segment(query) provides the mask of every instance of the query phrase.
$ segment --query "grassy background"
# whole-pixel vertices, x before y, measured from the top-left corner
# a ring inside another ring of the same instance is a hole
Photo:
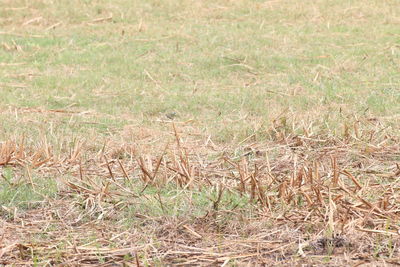
[[[399,71],[400,55],[398,1],[172,1],[11,1],[3,0],[0,9],[0,65],[0,85],[3,128],[23,128],[34,125],[30,111],[16,119],[4,111],[27,107],[83,112],[90,112],[84,116],[71,115],[46,117],[42,114],[35,115],[38,126],[51,122],[60,129],[73,127],[73,133],[92,128],[97,132],[107,134],[110,129],[120,129],[125,125],[163,127],[157,120],[167,120],[167,115],[178,121],[193,120],[192,124],[204,135],[210,134],[220,141],[239,140],[254,133],[263,135],[276,117],[283,113],[287,120],[324,123],[336,129],[344,114],[379,116],[391,116],[400,112]]]
[[[9,263],[35,264],[35,256],[39,265],[55,264],[72,259],[78,264],[139,260],[152,266],[160,257],[160,266],[185,259],[181,250],[198,249],[187,257],[208,261],[212,255],[216,263],[234,265],[248,260],[241,255],[248,252],[249,262],[269,259],[264,265],[316,262],[358,266],[358,259],[367,261],[394,258],[400,245],[390,238],[398,233],[399,152],[400,120],[400,6],[398,0],[309,0],[299,1],[201,0],[97,0],[0,0],[0,208],[1,236],[7,242],[0,246],[0,261],[5,254]],[[181,142],[172,131],[171,120],[176,123]],[[336,243],[339,251],[335,259],[330,248]],[[307,258],[300,251],[303,245],[309,249]],[[204,251],[204,259],[198,258],[198,251]],[[326,251],[318,252],[318,241]],[[276,141],[273,137],[283,133],[283,138]]]

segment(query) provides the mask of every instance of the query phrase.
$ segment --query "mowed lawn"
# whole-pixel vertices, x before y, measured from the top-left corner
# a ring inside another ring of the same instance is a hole
[[[392,264],[400,262],[399,242],[400,132],[400,5],[397,0],[334,1],[328,0],[246,0],[191,1],[187,0],[70,0],[0,0],[0,264],[95,266],[158,266],[177,265],[238,266],[310,264],[339,266],[365,263]]]

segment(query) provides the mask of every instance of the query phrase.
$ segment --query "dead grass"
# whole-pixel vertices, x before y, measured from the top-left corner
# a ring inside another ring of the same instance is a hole
[[[3,0],[0,9],[0,73],[0,109],[14,108],[41,111],[64,111],[71,115],[72,123],[63,125],[74,129],[73,133],[90,134],[88,129],[107,134],[110,128],[121,128],[128,125],[159,127],[159,122],[164,120],[193,121],[203,136],[212,135],[214,140],[222,142],[239,141],[252,134],[262,137],[272,120],[283,112],[291,119],[305,120],[309,116],[314,123],[316,116],[331,128],[335,128],[342,120],[340,111],[363,116],[366,111],[374,116],[388,116],[399,113],[399,71],[398,20],[399,6],[396,0],[359,2],[339,0],[334,2],[307,0],[297,3],[286,1],[251,2],[242,0],[200,1],[188,0],[140,1],[117,0],[112,2],[76,0],[51,2],[42,0]],[[26,131],[28,124],[18,123],[15,117],[1,116],[3,128],[14,128],[19,132]],[[87,116],[72,116],[83,113]],[[398,123],[399,116],[392,123]]]
[[[23,182],[37,189],[32,177],[41,174],[50,175],[59,182],[58,197],[44,197],[40,206],[33,209],[20,210],[16,207],[2,207],[0,260],[2,264],[86,266],[91,265],[110,266],[114,264],[131,265],[277,265],[306,264],[323,265],[396,264],[399,258],[399,223],[400,150],[398,136],[391,136],[392,128],[384,127],[379,120],[363,119],[346,128],[342,138],[325,135],[318,135],[305,131],[300,135],[289,134],[284,128],[274,127],[275,140],[253,143],[248,140],[239,146],[222,148],[217,146],[209,139],[205,140],[186,136],[184,127],[174,126],[164,140],[163,148],[152,154],[144,154],[144,145],[129,144],[115,138],[96,151],[90,142],[76,141],[68,153],[55,153],[51,145],[44,141],[38,147],[26,145],[23,138],[2,142],[0,148],[0,163],[4,172],[5,168],[12,168],[15,174],[27,169],[31,170],[31,175],[26,175]],[[170,213],[168,200],[180,197],[167,195],[173,187],[185,196],[190,213]],[[134,213],[126,213],[127,208],[144,204],[159,205],[161,213],[137,209]],[[194,204],[194,195],[212,189],[213,197],[205,197],[205,204],[201,206]],[[247,204],[232,206],[226,201],[232,194],[245,196]],[[150,137],[144,134],[143,141]]]
[[[60,1],[30,0],[1,0],[0,14],[0,265],[27,266],[280,266],[304,265],[321,266],[399,265],[400,107],[399,82],[398,1],[323,1],[170,0]]]

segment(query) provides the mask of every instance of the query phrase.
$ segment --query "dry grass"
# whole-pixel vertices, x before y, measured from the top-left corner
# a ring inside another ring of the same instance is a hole
[[[220,148],[209,139],[187,138],[184,127],[174,126],[158,153],[144,154],[144,147],[114,140],[97,150],[88,142],[77,142],[68,153],[55,153],[51,145],[44,142],[38,147],[27,146],[22,138],[1,143],[0,163],[3,168],[12,168],[16,174],[29,168],[31,174],[17,182],[29,184],[35,191],[37,187],[32,176],[44,173],[59,181],[57,197],[45,197],[37,207],[21,211],[2,206],[1,264],[53,265],[60,264],[71,266],[97,265],[110,266],[114,264],[137,265],[268,265],[275,264],[356,265],[365,263],[388,264],[399,261],[399,223],[400,150],[398,137],[391,135],[392,129],[385,127],[377,120],[366,119],[354,122],[354,126],[346,128],[342,138],[314,134],[306,131],[301,135],[289,134],[284,128],[274,127],[275,140],[263,143],[244,142],[241,146]],[[198,214],[170,213],[168,203],[170,196],[164,194],[172,189],[178,190],[192,206],[193,194],[211,189],[215,192]],[[142,212],[126,213],[127,207],[145,203],[154,197],[153,205],[159,204],[163,213]],[[228,206],[222,199],[230,194],[246,196],[247,205]],[[146,188],[153,188],[157,194],[150,195]],[[132,222],[126,224],[127,216]],[[17,183],[13,178],[9,183]]]
[[[40,122],[54,123],[55,128],[66,128],[66,135],[88,135],[92,129],[98,134],[107,134],[110,129],[119,129],[127,125],[158,127],[163,120],[193,121],[202,136],[212,135],[214,141],[222,142],[240,141],[253,134],[263,139],[270,124],[279,114],[284,113],[288,120],[306,120],[335,129],[342,120],[341,113],[362,116],[391,116],[400,113],[399,76],[400,48],[398,44],[398,28],[400,7],[397,0],[335,1],[318,0],[286,1],[273,1],[221,0],[217,2],[209,0],[198,1],[194,0],[116,0],[112,2],[101,0],[50,1],[46,0],[3,0],[0,9],[0,89],[2,94],[0,109],[22,109],[64,111],[71,115],[62,121],[54,120]],[[13,131],[24,132],[34,128],[29,120],[21,123],[14,117],[0,114],[1,124],[5,132]],[[393,124],[399,123],[399,116],[392,119]],[[73,116],[83,113],[87,116]]]
[[[321,266],[398,265],[400,261],[399,241],[400,131],[399,57],[398,30],[400,5],[397,0],[334,1],[318,0],[289,1],[205,0],[71,0],[1,0],[0,9],[0,265],[29,266],[237,266],[306,265]]]

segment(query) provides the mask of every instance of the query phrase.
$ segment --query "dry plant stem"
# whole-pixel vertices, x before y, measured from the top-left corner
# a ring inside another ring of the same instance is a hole
[[[372,261],[378,256],[371,257],[378,249],[382,260],[393,263],[399,247],[397,240],[400,228],[397,224],[399,218],[399,138],[388,133],[389,129],[374,128],[373,143],[368,144],[368,149],[360,148],[360,143],[370,139],[370,131],[363,128],[369,125],[358,123],[358,137],[350,132],[344,138],[314,134],[308,130],[307,136],[287,134],[281,135],[280,139],[261,142],[242,143],[241,149],[247,153],[238,153],[238,148],[209,147],[210,141],[200,140],[178,133],[177,126],[168,136],[169,140],[175,140],[175,147],[168,143],[146,153],[135,152],[135,157],[114,152],[118,150],[127,152],[131,145],[110,140],[97,150],[90,149],[91,143],[74,140],[69,149],[60,144],[51,145],[48,137],[41,136],[38,143],[29,143],[24,135],[0,143],[0,158],[3,186],[11,190],[15,187],[28,184],[33,193],[42,197],[32,208],[18,210],[12,207],[13,200],[2,206],[0,225],[6,236],[4,245],[0,245],[1,263],[33,264],[32,252],[44,262],[60,253],[58,263],[69,263],[77,265],[100,262],[100,257],[106,258],[108,263],[125,263],[128,254],[134,264],[160,260],[168,264],[228,264],[233,261],[249,265],[266,264],[278,264],[289,265],[301,262],[323,264],[319,260],[326,256],[339,265]],[[41,175],[63,182],[55,195],[50,197],[42,192],[44,187],[40,182]],[[130,220],[138,226],[128,228],[123,224]],[[38,233],[47,233],[45,242]],[[30,243],[33,237],[43,241]],[[97,238],[89,241],[91,234]],[[27,183],[19,183],[20,178]],[[11,243],[6,240],[18,240]]]

